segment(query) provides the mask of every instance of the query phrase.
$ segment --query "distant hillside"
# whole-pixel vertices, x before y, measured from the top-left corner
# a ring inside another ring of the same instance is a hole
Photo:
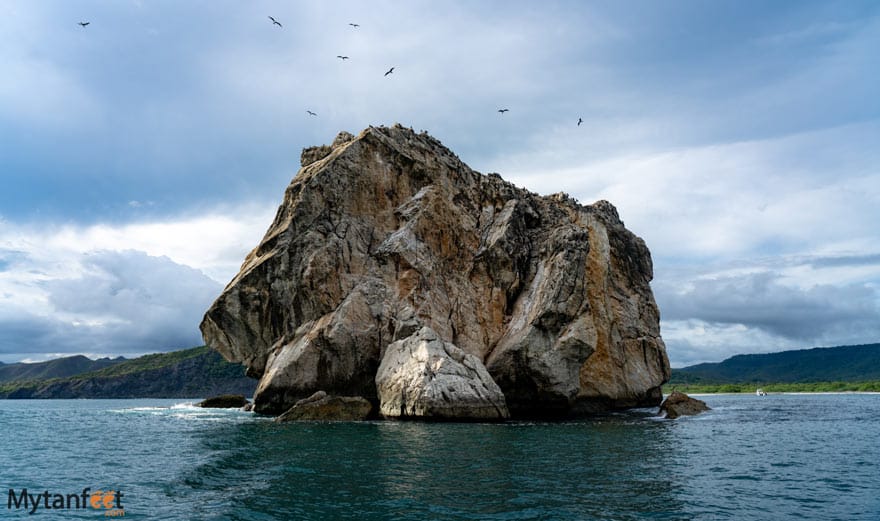
[[[794,350],[765,354],[736,355],[719,363],[706,363],[673,370],[670,384],[737,383],[769,383],[840,382],[862,382],[872,380],[880,380],[880,344]]]
[[[243,367],[226,361],[216,352],[204,346],[175,352],[147,355],[135,359],[122,361],[101,369],[67,377],[25,382],[14,382],[0,383],[0,398],[197,398],[220,394],[243,394],[251,397],[258,381],[245,376]]]
[[[0,384],[7,382],[30,380],[42,380],[54,378],[63,378],[91,371],[95,371],[125,361],[122,356],[115,359],[105,358],[93,360],[81,355],[77,355],[36,363],[24,363],[0,364]]]

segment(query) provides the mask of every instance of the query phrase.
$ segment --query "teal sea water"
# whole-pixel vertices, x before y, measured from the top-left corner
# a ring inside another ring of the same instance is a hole
[[[651,418],[652,411],[642,410],[568,423],[465,424],[400,422],[279,424],[236,410],[201,410],[175,400],[90,400],[0,401],[0,481],[4,498],[0,516],[5,519],[105,519],[117,510],[38,508],[35,514],[8,505],[8,490],[71,495],[84,489],[121,491],[125,519],[320,520],[350,519],[365,520],[528,520],[656,519],[671,520],[880,520],[880,394],[831,395],[702,396],[714,410],[703,415],[671,421]]]

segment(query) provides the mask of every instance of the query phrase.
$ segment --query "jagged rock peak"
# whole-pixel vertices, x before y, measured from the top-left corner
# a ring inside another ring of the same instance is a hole
[[[320,389],[334,396],[362,396],[385,416],[493,419],[533,416],[566,416],[617,408],[660,404],[660,385],[669,378],[669,366],[659,329],[659,314],[649,284],[653,274],[650,253],[642,240],[626,230],[613,205],[605,200],[583,206],[566,194],[539,196],[503,180],[500,175],[476,173],[432,136],[397,125],[367,128],[356,137],[344,131],[331,144],[303,150],[302,168],[289,185],[270,229],[205,315],[201,326],[206,342],[230,360],[242,363],[260,382],[254,398],[255,411],[279,414]]]

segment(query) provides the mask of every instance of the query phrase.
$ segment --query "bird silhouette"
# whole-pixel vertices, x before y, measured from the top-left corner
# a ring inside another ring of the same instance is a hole
[[[350,58],[347,56],[337,55],[337,58],[344,60],[346,60]]]
[[[311,116],[317,116],[317,114],[309,110],[305,111]]]
[[[582,118],[579,118],[578,121],[577,126],[580,126],[581,125],[583,121]]]
[[[502,114],[503,114],[508,111],[510,110],[506,108],[502,108],[504,109],[499,109],[498,112]]]
[[[283,28],[282,24],[275,19],[271,16],[268,16],[268,17],[272,22],[273,24]]]
[[[82,26],[80,27],[85,27],[89,25],[91,23],[89,22],[79,22],[78,25]]]
[[[350,23],[347,25],[349,25],[356,28],[359,27],[360,27],[360,25],[355,23]]]
[[[384,75],[385,76],[387,76],[393,72],[395,67],[391,67]]]

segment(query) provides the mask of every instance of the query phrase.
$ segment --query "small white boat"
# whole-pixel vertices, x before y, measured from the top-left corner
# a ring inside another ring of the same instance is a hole
[[[758,388],[756,391],[756,395],[759,396],[765,396],[768,394],[762,389]]]

